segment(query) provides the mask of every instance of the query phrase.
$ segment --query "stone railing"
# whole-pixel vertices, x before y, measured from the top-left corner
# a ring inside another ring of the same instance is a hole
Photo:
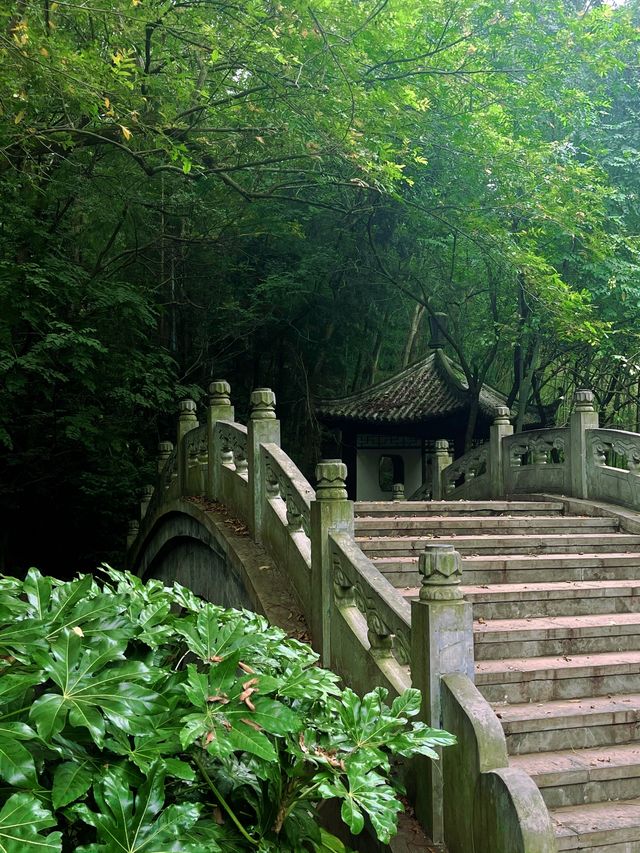
[[[505,491],[509,494],[543,492],[566,494],[570,487],[569,445],[570,437],[568,428],[557,428],[528,431],[505,437],[502,446]]]
[[[191,430],[185,434],[183,444],[186,484],[187,492],[193,494],[204,494],[206,490],[206,482],[208,463],[208,449],[206,425],[201,425]]]
[[[444,463],[446,456],[436,457],[432,495],[446,499],[499,499],[509,495],[550,493],[576,498],[610,502],[640,511],[640,434],[620,430],[599,428],[598,415],[593,404],[593,393],[587,390],[578,390],[574,398],[574,409],[567,427],[526,431],[514,435],[506,408],[501,411],[491,427],[489,442],[456,460]],[[481,458],[486,460],[486,471],[478,477],[478,465]]]
[[[247,519],[249,511],[248,475],[248,450],[247,427],[241,424],[233,422],[217,421],[212,430],[213,446],[209,464],[208,479],[211,485],[207,493],[229,508],[233,514],[242,519]]]
[[[587,430],[587,483],[588,495],[591,499],[607,501],[637,509],[640,508],[640,435],[626,431],[600,428]]]
[[[333,588],[333,603],[330,628],[331,636],[332,664],[339,672],[351,671],[358,682],[352,685],[356,690],[365,691],[376,685],[383,686],[396,695],[412,684],[409,670],[410,654],[411,609],[409,604],[381,574],[363,553],[349,533],[334,533],[329,538]]]
[[[265,505],[262,520],[262,542],[280,565],[286,565],[289,578],[308,616],[312,603],[311,578],[310,506],[315,497],[315,492],[287,454],[275,442],[260,445],[261,457],[261,471],[264,477],[265,489]]]
[[[493,750],[491,760],[476,768],[475,757],[495,734],[497,719],[473,687],[474,663],[471,605],[460,594],[461,558],[451,545],[430,543],[419,557],[420,593],[410,604],[381,574],[361,550],[354,537],[354,507],[346,492],[347,467],[339,460],[324,460],[316,466],[316,491],[280,446],[280,428],[275,412],[275,395],[267,388],[252,392],[250,417],[246,427],[235,422],[227,382],[215,382],[210,385],[205,424],[200,427],[194,401],[181,402],[175,452],[168,442],[162,442],[157,486],[146,488],[141,506],[142,524],[132,523],[129,539],[131,551],[139,555],[160,521],[164,505],[179,511],[178,497],[200,496],[225,505],[242,521],[297,592],[322,664],[334,668],[351,687],[363,692],[378,684],[396,695],[412,684],[423,692],[422,719],[436,728],[446,726],[459,737],[458,753],[445,751],[442,762],[425,761],[411,769],[418,780],[416,810],[435,843],[447,843],[450,853],[468,853],[473,848],[475,824],[469,817],[461,834],[459,818],[444,806],[458,799],[461,788],[477,791],[469,805],[469,815],[477,813],[491,830],[491,853],[547,853],[552,847],[525,846],[513,837],[527,839],[527,823],[537,819],[544,832],[548,815],[538,793],[522,787],[506,764],[506,750]],[[459,469],[469,483],[496,475],[482,449],[477,461]],[[434,478],[434,491],[442,491],[442,473],[451,462],[446,441],[436,443],[438,476]],[[503,799],[514,805],[504,829],[500,819]],[[475,740],[468,735],[469,724],[473,727]],[[484,474],[479,466],[482,462],[489,468]]]
[[[484,495],[488,488],[488,458],[489,452],[488,445],[474,448],[447,467],[442,473],[442,498],[449,499],[455,494],[455,499],[470,499]]]

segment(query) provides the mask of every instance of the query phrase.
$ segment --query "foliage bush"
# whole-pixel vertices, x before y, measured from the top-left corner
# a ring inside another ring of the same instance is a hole
[[[376,689],[361,699],[349,689],[339,689],[336,675],[315,666],[316,654],[255,614],[224,609],[202,601],[178,584],[169,589],[156,579],[147,582],[105,566],[103,581],[88,575],[63,583],[30,570],[24,581],[0,575],[0,848],[7,853],[72,850],[87,853],[258,851],[343,851],[339,841],[318,826],[317,804],[332,797],[341,800],[341,817],[354,833],[360,833],[367,815],[381,841],[394,834],[400,805],[390,773],[389,754],[435,756],[434,747],[451,743],[452,736],[408,720],[419,712],[419,692],[410,689],[387,706],[385,690]]]

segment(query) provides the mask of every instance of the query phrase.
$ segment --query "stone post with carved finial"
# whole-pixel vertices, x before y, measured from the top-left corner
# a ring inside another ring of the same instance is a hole
[[[495,499],[504,497],[505,491],[505,481],[503,443],[503,438],[513,434],[513,427],[510,421],[510,411],[508,407],[502,406],[497,408],[496,415],[490,428],[489,449],[489,454],[487,462],[490,487],[490,498]]]
[[[159,475],[164,468],[173,450],[173,443],[169,441],[162,441],[158,443],[157,450],[157,469]]]
[[[199,424],[196,413],[196,402],[190,398],[179,402],[179,416],[177,430],[177,440],[176,444],[177,452],[177,460],[179,491],[180,496],[186,494],[188,479],[188,468],[189,462],[184,439],[187,433],[193,429],[197,428]]]
[[[154,492],[154,485],[147,485],[143,487],[140,504],[140,518],[143,519],[146,514]]]
[[[322,665],[326,667],[331,664],[331,645],[330,641],[331,613],[333,602],[333,571],[329,538],[331,533],[347,533],[354,536],[354,513],[353,502],[348,499],[346,487],[347,467],[342,460],[321,460],[316,467],[316,495],[310,506],[311,568],[311,595],[310,602],[312,645],[320,655]]]
[[[418,560],[421,583],[419,598],[411,602],[411,669],[413,686],[421,690],[422,696],[421,718],[433,728],[442,728],[441,695],[441,678],[446,675],[462,673],[474,680],[473,616],[471,604],[464,600],[460,586],[462,578],[462,565],[460,555],[451,544],[428,544]],[[444,840],[442,761],[420,761],[419,772],[425,784],[418,785],[416,811],[434,841],[442,844]]]
[[[261,444],[272,444],[280,446],[280,424],[275,411],[276,398],[273,391],[267,387],[253,390],[250,400],[250,414],[247,435],[247,468],[250,505],[249,526],[253,539],[259,543],[262,539],[262,528],[265,504],[267,499],[266,471],[263,456],[260,448]]]
[[[139,533],[139,522],[136,520],[130,520],[128,523],[128,528],[127,537],[126,541],[127,549],[130,549],[135,541]]]
[[[599,416],[594,406],[594,394],[591,390],[582,389],[576,391],[574,395],[574,409],[570,419],[569,461],[571,480],[571,493],[573,497],[585,499],[588,497],[587,470],[587,429],[597,429],[599,425]]]
[[[431,496],[432,500],[438,500],[447,499],[443,489],[442,478],[442,471],[452,463],[452,457],[449,451],[449,442],[445,439],[439,439],[435,441],[435,448],[433,456],[432,469],[432,491]]]
[[[228,382],[224,380],[218,380],[210,383],[209,388],[209,396],[207,410],[207,441],[208,457],[206,495],[213,500],[220,500],[220,471],[222,450],[216,432],[216,422],[221,421],[234,422],[234,408],[231,404],[230,394],[231,390]]]

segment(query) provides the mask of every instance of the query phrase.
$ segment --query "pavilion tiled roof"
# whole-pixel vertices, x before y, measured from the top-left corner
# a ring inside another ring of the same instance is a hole
[[[370,422],[382,424],[416,424],[435,417],[442,417],[461,413],[468,408],[467,386],[461,375],[457,375],[454,365],[439,348],[425,358],[386,380],[354,394],[336,399],[318,401],[316,407],[319,417],[332,420]],[[483,384],[479,399],[481,413],[491,418],[495,417],[497,407],[506,405],[506,397],[491,387]]]

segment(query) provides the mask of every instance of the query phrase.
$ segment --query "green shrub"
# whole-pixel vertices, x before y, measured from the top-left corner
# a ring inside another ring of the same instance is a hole
[[[0,848],[8,853],[41,853],[64,850],[91,853],[258,851],[334,851],[344,849],[335,838],[319,828],[316,807],[323,799],[340,798],[341,814],[353,833],[361,832],[367,814],[380,840],[387,841],[394,832],[400,805],[390,777],[389,754],[435,756],[434,747],[451,743],[453,737],[407,719],[418,713],[419,693],[410,689],[386,707],[384,690],[377,689],[362,698],[338,687],[336,675],[315,666],[317,657],[305,644],[292,640],[254,613],[226,610],[204,602],[177,584],[171,588],[105,567],[102,583],[88,575],[64,584],[32,569],[24,581],[0,575]]]

